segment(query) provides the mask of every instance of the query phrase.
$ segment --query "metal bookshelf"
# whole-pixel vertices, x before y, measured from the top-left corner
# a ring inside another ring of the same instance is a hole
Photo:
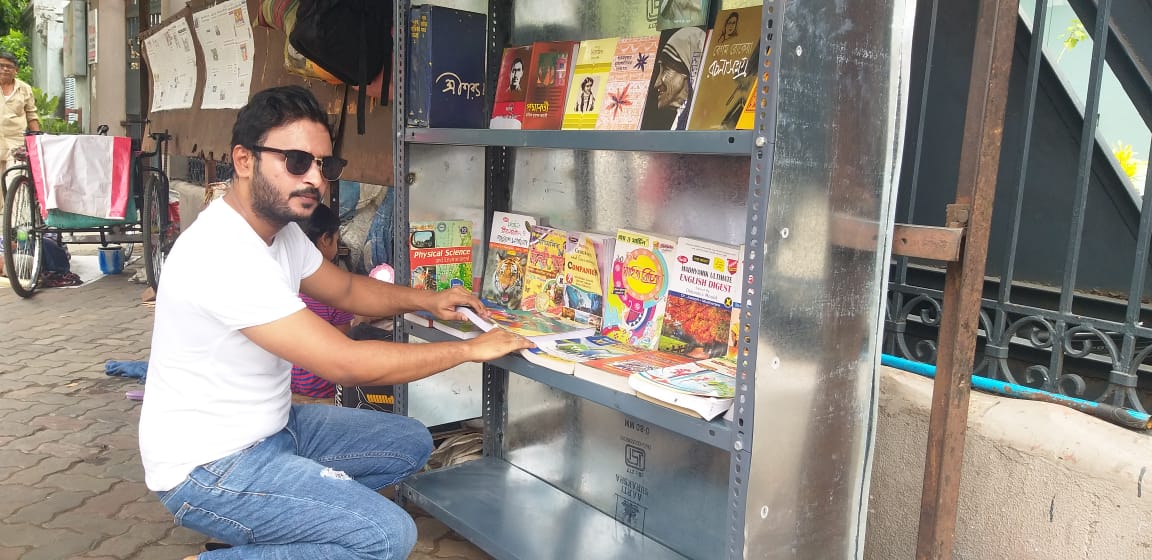
[[[484,364],[474,380],[483,387],[484,457],[477,461],[418,475],[401,484],[400,497],[411,500],[498,559],[633,559],[842,558],[862,556],[876,402],[883,282],[891,236],[911,28],[903,24],[914,4],[903,0],[847,0],[836,5],[765,0],[762,10],[756,115],[753,130],[721,132],[516,131],[407,128],[405,120],[405,64],[394,65],[396,281],[407,282],[406,226],[410,220],[471,219],[484,246],[494,209],[539,216],[566,230],[610,232],[625,227],[743,245],[746,275],[742,289],[737,393],[732,420],[704,421],[511,356]],[[625,25],[660,3],[651,0],[433,0],[439,5],[488,13],[488,108],[503,47],[543,40],[573,40],[634,35]],[[844,220],[875,225],[875,245],[844,243],[835,229]],[[442,332],[402,322],[400,336],[429,341],[450,339]],[[423,397],[411,386],[397,390],[398,410]],[[396,2],[396,27],[407,30],[409,1]],[[406,33],[396,33],[396,60],[406,60]]]

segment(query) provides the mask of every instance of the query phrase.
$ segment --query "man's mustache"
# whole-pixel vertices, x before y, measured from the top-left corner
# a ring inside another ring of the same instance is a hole
[[[290,193],[289,197],[296,197],[309,196],[313,197],[319,201],[321,197],[321,192],[318,188],[312,187],[308,187],[301,189],[297,190]]]

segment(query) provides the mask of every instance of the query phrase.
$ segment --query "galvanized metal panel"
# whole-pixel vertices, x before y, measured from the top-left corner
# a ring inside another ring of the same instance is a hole
[[[603,512],[610,517],[695,560],[712,560],[723,557],[729,452],[687,439],[656,426],[648,425],[600,405],[577,398],[517,375],[510,375],[508,424],[504,435],[508,461]]]
[[[752,234],[763,239],[763,267],[758,294],[760,332],[756,335],[755,406],[749,457],[740,478],[746,492],[743,558],[848,558],[862,555],[875,412],[883,278],[886,272],[904,110],[912,5],[899,0],[827,3],[770,1],[767,9],[777,20],[779,66],[771,69],[779,78],[774,146],[764,231]],[[871,224],[881,240],[873,250],[836,246],[830,233],[845,223]]]

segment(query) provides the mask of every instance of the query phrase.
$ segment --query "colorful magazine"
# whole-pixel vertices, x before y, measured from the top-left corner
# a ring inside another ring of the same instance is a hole
[[[487,260],[481,294],[483,298],[493,301],[503,307],[520,309],[531,238],[530,228],[536,225],[537,221],[535,217],[498,211],[493,213],[492,226],[488,242]]]

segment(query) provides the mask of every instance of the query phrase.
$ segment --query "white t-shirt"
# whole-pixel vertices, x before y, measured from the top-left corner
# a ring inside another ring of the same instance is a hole
[[[207,207],[188,230],[182,233],[166,260],[156,300],[156,313],[144,401],[139,428],[140,449],[148,488],[154,491],[170,490],[184,480],[194,467],[230,455],[280,431],[286,425],[290,408],[290,363],[258,347],[239,330],[275,321],[305,308],[298,296],[300,281],[318,270],[323,257],[296,223],[280,229],[269,247],[233,208],[220,198]]]

